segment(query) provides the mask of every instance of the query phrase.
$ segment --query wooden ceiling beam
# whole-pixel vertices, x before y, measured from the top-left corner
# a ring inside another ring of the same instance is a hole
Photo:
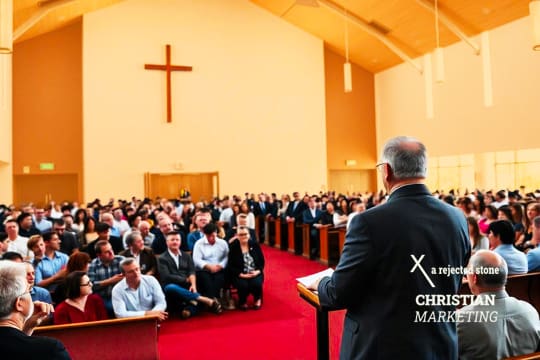
[[[18,28],[14,30],[13,35],[13,41],[17,40],[21,36],[39,22],[43,18],[52,10],[68,4],[76,0],[49,0],[47,1],[40,1],[38,4],[38,9],[31,17],[21,24]]]
[[[389,49],[404,61],[411,65],[421,74],[423,73],[423,69],[421,65],[419,65],[382,32],[364,20],[349,12],[345,11],[342,7],[331,1],[327,0],[317,0],[319,4],[334,12],[338,13],[341,16],[357,26],[367,33],[380,41]]]
[[[442,23],[453,33],[470,46],[475,51],[475,55],[479,55],[481,51],[480,46],[470,39],[460,27],[447,17],[445,13],[438,7],[438,16],[441,23]],[[419,4],[431,11],[435,14],[435,9],[434,5],[431,1],[425,0],[416,0]]]

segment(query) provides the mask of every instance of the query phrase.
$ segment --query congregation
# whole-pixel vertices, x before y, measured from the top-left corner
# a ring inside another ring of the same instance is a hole
[[[104,204],[98,199],[81,208],[77,203],[51,204],[44,208],[30,204],[20,208],[0,205],[0,254],[3,260],[25,261],[32,300],[54,304],[56,310],[48,321],[57,324],[83,322],[118,317],[153,315],[164,321],[171,315],[187,319],[204,310],[219,314],[225,309],[262,309],[265,259],[259,243],[265,242],[273,246],[275,233],[265,228],[265,220],[279,218],[285,226],[290,222],[309,225],[310,257],[315,260],[319,255],[318,230],[322,227],[338,228],[347,226],[355,215],[385,202],[387,198],[384,193],[343,195],[331,192],[312,195],[295,192],[291,195],[261,194],[216,198],[209,202],[192,202],[188,195],[175,200],[155,199],[112,200]],[[475,191],[461,196],[454,191],[433,193],[441,200],[460,209],[467,219],[472,252],[482,254],[482,250],[491,250],[499,256],[493,260],[499,267],[504,261],[509,275],[540,270],[540,204],[537,193],[520,194],[518,190],[494,192]],[[302,244],[295,239],[293,246],[296,254],[302,254]],[[284,230],[282,242],[288,241]],[[230,292],[236,292],[235,300]]]

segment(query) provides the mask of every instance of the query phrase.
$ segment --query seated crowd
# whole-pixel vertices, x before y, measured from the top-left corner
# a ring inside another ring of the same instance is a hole
[[[46,209],[27,206],[20,209],[0,205],[0,254],[4,260],[25,261],[32,299],[54,304],[56,309],[51,321],[57,324],[99,320],[108,318],[153,315],[164,321],[172,312],[186,319],[204,310],[220,314],[224,309],[262,309],[265,260],[259,242],[273,242],[272,231],[264,231],[264,220],[280,219],[285,226],[289,223],[306,224],[311,238],[309,253],[313,259],[319,256],[318,232],[321,227],[345,227],[355,215],[386,201],[384,193],[348,196],[329,193],[302,196],[296,191],[291,197],[264,194],[226,197],[207,203],[194,203],[187,199],[173,201],[158,199],[154,202],[149,199],[113,202],[102,205],[98,199],[81,209],[76,203],[59,206],[53,203]],[[452,193],[435,193],[441,200],[462,210],[468,222],[472,252],[480,259],[470,264],[504,268],[504,279],[468,278],[472,290],[477,292],[492,291],[501,299],[508,297],[504,290],[506,275],[540,271],[540,205],[533,193],[523,197],[518,192],[475,192],[459,197]],[[500,300],[522,310],[524,318],[533,313],[536,320],[526,324],[527,330],[534,329],[529,342],[539,344],[540,334],[536,309],[506,300]],[[231,288],[237,291],[237,304],[231,299]],[[298,255],[302,250],[295,237],[294,249]],[[460,335],[472,331],[462,325]],[[497,353],[514,353],[506,350],[491,350]]]

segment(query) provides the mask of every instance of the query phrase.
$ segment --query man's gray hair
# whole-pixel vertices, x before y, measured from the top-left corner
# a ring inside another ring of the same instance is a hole
[[[137,231],[131,231],[126,237],[126,245],[130,248],[133,244],[136,238],[139,237],[143,239],[144,240],[143,236],[142,236],[141,232]]]
[[[400,136],[389,140],[384,146],[382,154],[382,161],[388,163],[393,171],[394,176],[398,179],[421,178],[425,178],[427,171],[427,152],[425,146],[418,140],[412,137]]]
[[[12,312],[13,313],[15,301],[27,291],[28,285],[26,278],[26,265],[22,263],[18,263],[6,260],[0,261],[0,319],[3,320],[9,317]]]
[[[126,258],[120,262],[120,268],[122,273],[124,273],[124,267],[127,266],[131,265],[136,262],[136,259],[132,257],[128,257]]]
[[[480,250],[470,258],[470,269],[477,277],[478,286],[486,288],[497,288],[504,287],[506,284],[508,272],[507,264],[503,257],[498,254],[488,250]],[[485,253],[493,253],[499,260],[497,265],[487,259],[483,254]]]

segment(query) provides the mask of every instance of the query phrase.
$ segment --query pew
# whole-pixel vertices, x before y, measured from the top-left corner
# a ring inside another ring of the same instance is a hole
[[[531,360],[540,359],[540,352],[535,352],[535,353],[517,356],[509,357],[502,360]]]
[[[506,290],[510,296],[512,296],[521,300],[529,302],[540,314],[540,272],[532,272],[532,273],[509,275],[507,279]],[[471,294],[470,289],[467,281],[465,280],[462,284],[460,291],[461,294]]]
[[[311,248],[310,243],[310,225],[306,224],[300,224],[302,225],[298,225],[302,228],[302,255],[307,258],[309,259],[310,257],[310,252]]]
[[[159,358],[158,345],[158,318],[153,316],[124,318],[62,325],[43,326],[35,328],[33,335],[46,336],[58,339],[63,343],[73,359],[82,360],[112,360],[119,359],[146,360]]]
[[[319,258],[321,263],[328,265],[329,261],[329,226],[323,226],[319,228],[320,253],[320,257]]]
[[[271,240],[271,233],[270,228],[274,228],[273,246],[279,249],[281,249],[281,220],[278,216],[278,218],[269,217],[271,218],[266,218],[265,229],[266,236],[266,240],[265,242],[266,244],[271,246],[272,245]]]
[[[336,230],[338,230],[339,242],[339,254],[342,254],[345,241],[346,231],[346,227],[341,227]]]
[[[288,243],[288,251],[292,253],[295,253],[295,246],[294,248],[295,240],[295,223],[291,221],[287,223]]]
[[[275,227],[275,244],[274,246],[279,249],[281,249],[281,218],[277,217],[274,221]]]
[[[265,243],[266,245],[281,248],[281,218],[265,217],[264,223]]]

